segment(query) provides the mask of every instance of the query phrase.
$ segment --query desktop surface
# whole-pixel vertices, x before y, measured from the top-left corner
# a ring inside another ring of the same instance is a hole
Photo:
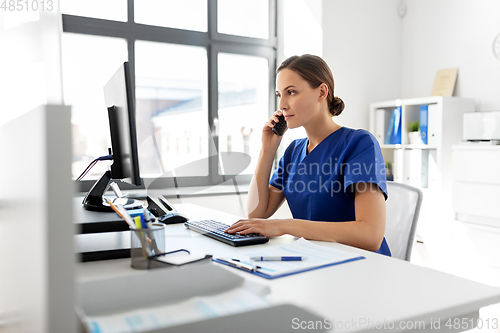
[[[78,225],[78,234],[88,234],[106,232],[117,232],[130,230],[128,224],[119,216],[114,211],[108,212],[91,211],[84,208],[82,202],[84,197],[75,197],[73,200],[73,208],[75,223]]]
[[[433,331],[430,325],[440,325],[442,329],[447,329],[446,322],[455,318],[478,319],[479,308],[496,303],[500,303],[500,289],[415,265],[408,262],[336,243],[326,242],[313,242],[320,245],[363,255],[365,259],[323,268],[270,280],[230,267],[214,263],[242,277],[248,281],[266,285],[272,291],[267,297],[271,303],[291,303],[312,311],[320,317],[344,327],[335,326],[337,332],[357,332],[374,331],[373,324],[394,323],[396,331],[405,331],[405,329],[397,329],[399,325],[425,325],[426,331]],[[269,243],[242,248],[230,246],[189,230],[178,224],[165,227],[166,243],[166,251],[184,248],[196,253],[211,254],[215,257],[236,257],[252,249],[264,249],[269,246],[294,242],[297,238],[287,235],[270,239]],[[82,280],[92,279],[119,274],[147,274],[147,272],[130,269],[130,258],[104,262],[82,263],[77,266],[77,279]],[[176,209],[194,219],[209,218],[230,224],[236,221],[238,217],[191,204],[178,204]],[[462,331],[464,329],[452,329],[447,332]]]
[[[130,257],[130,232],[129,225],[119,216],[114,212],[107,212],[91,211],[84,208],[82,204],[83,197],[75,197],[73,200],[73,207],[75,222],[78,227],[78,233],[75,239],[77,252],[79,256],[79,260],[84,262],[91,261],[117,259]],[[259,236],[249,237],[232,235],[221,232],[220,234],[213,234],[207,231],[197,227],[197,223],[206,220],[202,218],[196,220],[192,218],[189,212],[183,214],[178,212],[167,214],[164,216],[174,215],[181,218],[174,220],[162,221],[162,217],[157,220],[166,224],[186,222],[185,215],[189,220],[189,225],[183,224],[192,229],[204,233],[208,236],[219,240],[233,246],[245,246],[253,244],[260,244],[268,241],[267,237]]]

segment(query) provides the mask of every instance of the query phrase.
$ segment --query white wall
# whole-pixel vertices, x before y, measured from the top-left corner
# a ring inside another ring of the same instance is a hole
[[[368,128],[368,103],[398,98],[408,98],[430,96],[437,70],[458,67],[458,79],[454,96],[476,99],[476,111],[500,110],[500,100],[497,95],[500,90],[500,61],[495,58],[492,51],[493,40],[500,32],[500,1],[496,0],[337,0],[323,0],[323,56],[332,68],[336,84],[335,93],[345,101],[347,107],[338,119],[339,123],[346,126]],[[400,19],[397,10],[400,4],[406,5],[406,15]]]
[[[369,128],[369,103],[379,101],[398,98],[400,94],[402,20],[398,15],[397,10],[400,0],[323,0],[323,56],[332,69],[335,81],[335,94],[343,100],[346,106],[341,116],[336,119],[339,124],[355,128]]]
[[[322,50],[323,37],[322,28],[322,0],[280,0],[278,3],[278,30],[280,46],[278,54],[278,65],[286,58],[294,55],[311,54],[322,56]]]
[[[403,20],[402,51],[401,96],[405,98],[426,96],[431,94],[436,71],[442,69],[458,67],[458,79],[455,91],[455,96],[476,99],[476,111],[500,110],[500,60],[495,58],[492,49],[493,41],[496,35],[500,33],[500,0],[407,0],[407,14]]]

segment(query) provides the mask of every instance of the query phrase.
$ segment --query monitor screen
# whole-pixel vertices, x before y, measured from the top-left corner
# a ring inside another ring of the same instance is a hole
[[[137,148],[135,113],[135,105],[132,94],[132,87],[130,75],[129,63],[125,61],[105,85],[104,90],[105,104],[108,109],[109,122],[111,138],[113,161],[111,168],[111,179],[120,179],[135,185],[141,185]]]
[[[132,92],[132,86],[131,75],[128,62],[124,62],[105,85],[104,89],[105,105],[108,111],[109,125],[111,137],[111,151],[113,162],[109,171],[106,171],[102,177],[95,183],[84,199],[83,204],[86,209],[98,211],[112,211],[108,201],[103,196],[110,186],[111,186],[117,197],[111,201],[116,204],[121,204],[127,209],[133,209],[142,207],[143,203],[139,200],[124,197],[118,187],[112,180],[122,180],[137,186],[141,185],[137,147],[135,108],[135,104]]]

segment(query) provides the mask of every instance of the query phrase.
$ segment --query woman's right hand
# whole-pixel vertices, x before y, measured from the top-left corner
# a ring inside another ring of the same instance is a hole
[[[262,131],[262,149],[272,149],[277,150],[278,147],[283,137],[275,134],[272,130],[275,124],[275,123],[279,122],[278,116],[282,115],[282,111],[277,109],[266,123]],[[285,129],[285,133],[286,131],[288,129]]]

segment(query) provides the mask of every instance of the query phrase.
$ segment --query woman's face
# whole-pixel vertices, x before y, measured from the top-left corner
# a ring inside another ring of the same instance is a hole
[[[325,101],[321,97],[320,87],[313,89],[306,80],[304,80],[297,72],[284,68],[277,74],[276,83],[277,88],[276,93],[279,99],[279,108],[283,113],[287,122],[288,128],[294,128],[307,125],[307,123],[320,112],[321,101]]]

